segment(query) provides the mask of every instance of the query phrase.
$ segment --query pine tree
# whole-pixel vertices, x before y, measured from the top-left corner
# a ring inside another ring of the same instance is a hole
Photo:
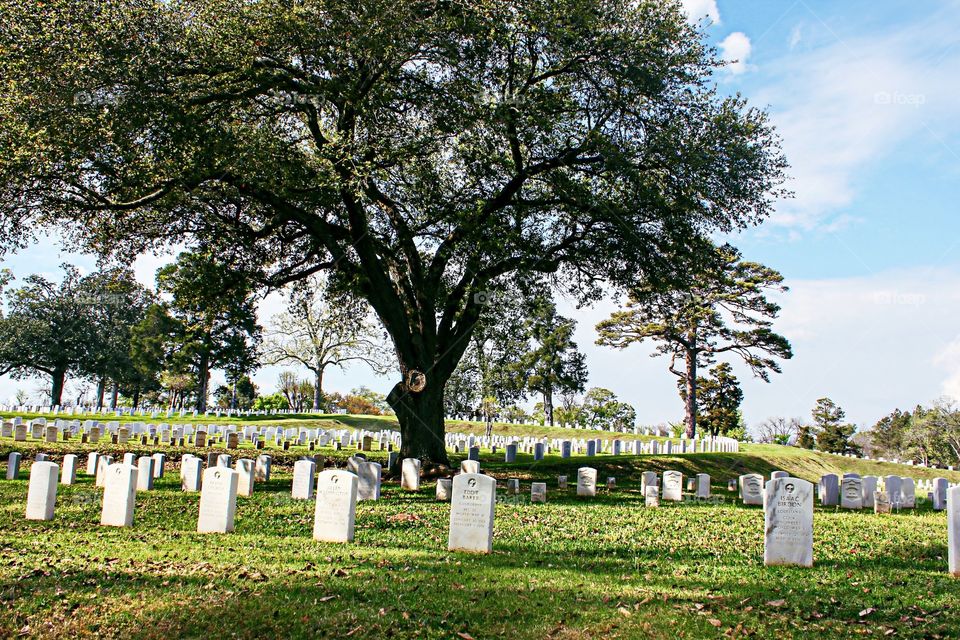
[[[845,412],[829,398],[821,398],[817,402],[812,412],[812,417],[817,429],[816,440],[816,448],[821,451],[840,454],[849,452],[855,449],[851,444],[850,440],[856,429],[854,425],[844,424]]]

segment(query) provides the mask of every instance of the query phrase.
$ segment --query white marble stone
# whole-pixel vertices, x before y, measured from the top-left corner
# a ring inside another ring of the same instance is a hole
[[[819,495],[819,499],[822,506],[839,506],[839,495],[840,481],[837,474],[824,474],[821,477],[818,487]]]
[[[421,462],[419,459],[407,458],[402,460],[401,471],[401,488],[406,490],[415,491],[419,490],[420,482],[420,474]]]
[[[814,504],[812,483],[796,478],[776,478],[768,482],[765,488],[765,520],[764,565],[797,565],[809,567],[813,565],[813,516]]]
[[[234,530],[239,477],[237,472],[231,469],[219,466],[208,468],[204,471],[200,501],[197,532],[202,533],[227,533]]]
[[[494,516],[496,497],[496,479],[480,474],[458,474],[453,480],[448,546],[448,550],[452,550],[488,553],[492,551]]]
[[[677,471],[671,470],[663,472],[662,500],[667,501],[682,501],[683,474]]]
[[[448,502],[451,500],[452,490],[452,479],[438,479],[436,486],[436,500]]]
[[[196,492],[201,490],[202,478],[201,474],[202,468],[202,460],[194,456],[186,457],[186,456],[181,459],[181,484],[183,492]]]
[[[11,452],[8,457],[6,476],[6,480],[14,480],[18,478],[22,455],[18,452]]]
[[[76,473],[78,458],[76,454],[65,454],[63,458],[61,472],[60,483],[64,485],[73,485],[76,481]]]
[[[944,510],[946,507],[947,494],[949,489],[949,483],[947,479],[940,477],[933,479],[932,502],[933,509],[939,511]]]
[[[873,508],[874,504],[874,495],[877,489],[878,479],[876,476],[868,476],[863,477],[861,480],[861,495],[863,508]]]
[[[48,521],[53,519],[55,507],[58,484],[59,466],[52,462],[42,461],[31,464],[27,496],[26,519]]]
[[[592,497],[596,496],[597,488],[597,470],[590,467],[583,467],[578,469],[577,478],[577,495],[580,496]]]
[[[253,459],[238,459],[235,464],[235,470],[237,474],[237,495],[243,497],[252,497],[254,492],[255,476],[255,464]]]
[[[891,502],[887,493],[887,492],[876,491],[874,494],[874,514],[889,514],[891,511]]]
[[[255,471],[255,480],[258,482],[267,482],[270,478],[272,467],[272,456],[266,454],[262,454],[257,457]]]
[[[655,486],[659,487],[659,482],[657,473],[653,471],[644,471],[641,475],[641,494],[646,497],[646,488],[650,486]]]
[[[162,453],[156,453],[152,456],[154,460],[153,475],[154,479],[162,479],[164,475],[166,459],[166,455]]]
[[[901,508],[915,508],[916,500],[915,482],[913,478],[909,477],[903,477],[901,483]]]
[[[149,491],[153,489],[154,473],[154,467],[155,461],[152,456],[143,456],[138,459],[137,464],[138,473],[137,488],[138,491]]]
[[[889,475],[884,478],[884,488],[890,502],[891,507],[895,509],[901,508],[902,504],[902,481],[900,477],[895,475]]]
[[[660,501],[659,487],[656,485],[648,485],[645,490],[645,507],[659,507]]]
[[[750,505],[759,506],[763,504],[764,482],[764,477],[760,474],[744,474],[739,477],[739,489],[740,497],[745,505]]]
[[[138,471],[136,466],[118,463],[112,464],[106,468],[104,483],[104,491],[100,525],[129,527],[133,524]]]
[[[379,463],[373,462],[362,462],[358,466],[356,475],[358,479],[358,500],[364,501],[369,500],[379,500],[381,491],[381,483],[382,467]]]
[[[948,547],[948,564],[950,574],[956,577],[960,577],[960,486],[950,488],[947,494]]]
[[[295,463],[292,490],[292,497],[295,499],[301,499],[308,500],[314,497],[316,466],[313,460],[300,460]]]
[[[710,485],[711,479],[709,475],[704,473],[696,474],[696,497],[699,499],[705,499],[710,497],[711,493],[711,489]]]
[[[531,483],[531,503],[546,503],[547,499],[547,488],[546,483],[538,482]]]
[[[352,542],[354,538],[356,508],[358,489],[358,477],[349,471],[337,470],[325,470],[318,475],[315,514],[313,533],[314,539],[327,542]]]
[[[862,479],[859,477],[845,477],[841,480],[840,493],[840,507],[848,509],[860,509],[863,507],[862,494]]]
[[[480,462],[476,460],[465,460],[461,462],[461,473],[467,473],[476,474],[480,473]]]

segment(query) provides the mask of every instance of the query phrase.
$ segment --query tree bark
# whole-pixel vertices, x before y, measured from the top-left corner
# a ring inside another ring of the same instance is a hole
[[[686,370],[685,381],[686,385],[685,408],[685,417],[686,433],[687,437],[691,439],[695,437],[696,433],[697,403],[697,351],[687,350],[686,355]]]
[[[431,380],[422,392],[417,393],[410,391],[404,383],[397,383],[388,395],[387,400],[396,413],[402,437],[400,458],[416,458],[428,463],[449,464],[445,444],[443,385]]]
[[[209,354],[204,354],[201,358],[198,368],[197,410],[201,413],[205,412],[207,408],[207,401],[209,378]]]
[[[99,412],[103,407],[106,389],[106,378],[102,376],[99,380],[97,388],[97,394],[96,407]]]
[[[140,402],[141,390],[139,385],[134,388],[132,398],[132,404],[134,409],[138,409]]]
[[[321,410],[322,399],[323,369],[319,367],[315,372],[315,385],[313,402],[313,406],[312,408],[314,412],[320,412]]]
[[[553,403],[552,388],[547,387],[543,393],[544,410],[548,423],[551,427],[554,426],[554,416]]]
[[[55,369],[52,375],[51,400],[51,407],[60,405],[64,388],[66,370],[60,369]]]
[[[116,410],[118,405],[119,387],[118,383],[115,380],[112,387],[111,397],[111,401],[110,406],[111,410]]]

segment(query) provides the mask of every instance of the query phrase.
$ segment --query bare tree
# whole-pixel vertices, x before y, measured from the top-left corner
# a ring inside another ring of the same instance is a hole
[[[802,420],[798,418],[770,417],[756,427],[758,442],[785,445],[795,438],[802,424]]]
[[[364,362],[379,374],[384,374],[394,365],[391,353],[370,317],[369,309],[365,302],[357,297],[332,291],[324,278],[314,276],[305,286],[298,287],[291,292],[286,311],[274,317],[266,339],[265,360],[271,364],[296,364],[304,367],[314,374],[313,397],[313,411],[322,409],[322,388],[324,373],[331,365],[342,369],[356,361]]]

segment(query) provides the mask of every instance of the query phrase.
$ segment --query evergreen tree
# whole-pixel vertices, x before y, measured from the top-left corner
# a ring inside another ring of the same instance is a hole
[[[856,449],[850,441],[856,429],[854,425],[844,424],[845,412],[829,398],[820,398],[811,412],[816,429],[816,448],[821,451],[839,454],[850,452]]]

